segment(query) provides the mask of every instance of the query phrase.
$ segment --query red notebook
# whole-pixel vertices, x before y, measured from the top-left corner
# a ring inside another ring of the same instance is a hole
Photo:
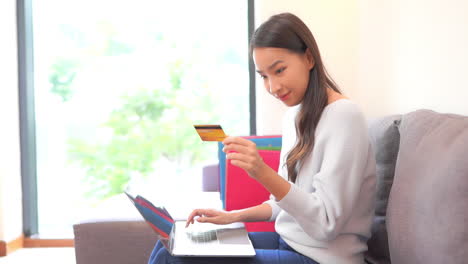
[[[231,164],[230,161],[227,161],[226,168],[226,211],[242,209],[260,204],[269,199],[270,194],[262,185],[252,178],[242,169]],[[259,150],[259,153],[262,157],[265,163],[276,171],[278,171],[280,155],[280,151],[270,150]],[[245,223],[248,232],[263,232],[274,231],[274,222],[255,222],[253,223]]]

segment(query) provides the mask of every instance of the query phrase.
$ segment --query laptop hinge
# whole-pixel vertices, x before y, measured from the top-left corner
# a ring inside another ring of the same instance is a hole
[[[170,250],[169,251],[172,255],[173,253],[174,244],[175,230],[176,226],[175,223],[174,223],[169,236],[169,246]]]

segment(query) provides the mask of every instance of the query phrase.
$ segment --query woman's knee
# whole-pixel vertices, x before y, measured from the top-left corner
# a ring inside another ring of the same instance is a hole
[[[255,249],[278,249],[279,245],[279,235],[275,232],[249,232],[249,237]]]

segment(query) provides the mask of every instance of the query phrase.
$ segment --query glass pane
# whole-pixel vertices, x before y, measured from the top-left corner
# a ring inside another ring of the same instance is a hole
[[[192,1],[167,1],[145,0],[119,1],[101,0],[97,1],[41,0],[33,3],[37,145],[39,228],[40,236],[63,237],[72,235],[71,225],[87,217],[86,213],[127,189],[138,190],[156,188],[159,192],[201,189],[202,167],[217,162],[217,143],[201,142],[192,124],[221,124],[227,133],[233,135],[247,135],[249,131],[249,110],[247,16],[247,1],[220,1],[214,0]]]

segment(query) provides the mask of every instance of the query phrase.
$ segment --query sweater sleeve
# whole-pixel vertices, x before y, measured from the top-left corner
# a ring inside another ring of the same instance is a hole
[[[269,204],[272,209],[272,214],[269,220],[268,221],[270,222],[275,221],[277,217],[281,210],[281,209],[274,200],[274,198],[272,198],[268,200],[263,203]]]
[[[313,177],[312,186],[300,187],[295,184],[291,184],[291,189],[285,197],[276,203],[279,207],[292,216],[295,220],[308,235],[318,240],[329,241],[334,239],[339,234],[349,218],[360,192],[361,185],[365,176],[365,170],[368,161],[369,143],[366,121],[358,109],[346,108],[339,111],[331,112],[322,126],[320,132],[316,131],[316,139],[313,153],[322,159],[320,169],[314,176],[310,170],[300,170],[298,178]],[[315,158],[310,155],[309,159]]]

